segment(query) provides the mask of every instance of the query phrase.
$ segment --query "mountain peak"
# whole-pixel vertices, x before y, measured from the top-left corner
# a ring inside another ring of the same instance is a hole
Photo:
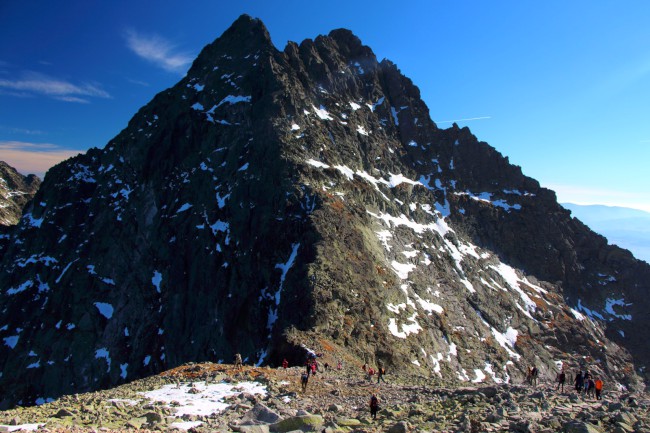
[[[343,28],[331,30],[331,32],[327,35],[334,40],[337,44],[341,53],[347,57],[366,57],[370,55],[374,55],[369,47],[363,45],[359,37],[354,34],[351,30]]]
[[[194,62],[188,74],[189,75],[208,66],[214,66],[214,62],[220,57],[230,56],[235,57],[244,56],[261,50],[264,51],[273,48],[273,46],[270,35],[266,27],[260,19],[244,14],[237,18],[232,24],[222,35],[210,44],[205,47]]]
[[[224,33],[222,37],[233,37],[250,38],[257,41],[262,40],[271,42],[270,34],[262,21],[247,14],[243,14],[233,22],[233,23]]]
[[[142,108],[110,145],[70,159],[53,168],[0,252],[0,389],[4,390],[0,406],[32,404],[56,396],[120,384],[192,361],[227,361],[239,353],[245,362],[257,364],[304,363],[306,347],[313,354],[333,351],[349,365],[381,364],[391,371],[433,378],[442,384],[522,382],[530,365],[537,365],[541,377],[554,377],[560,362],[571,370],[582,368],[632,388],[640,387],[638,372],[650,364],[650,351],[644,331],[648,326],[650,268],[574,221],[550,193],[465,128],[437,129],[416,86],[389,61],[379,62],[351,31],[342,29],[276,51],[262,22],[244,15],[203,51],[186,77]]]

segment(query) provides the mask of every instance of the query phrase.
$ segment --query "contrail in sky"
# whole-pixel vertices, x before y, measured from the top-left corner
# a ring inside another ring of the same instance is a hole
[[[439,121],[435,121],[435,123],[450,123],[462,121],[471,121],[476,120],[491,119],[491,116],[482,116],[484,117],[465,118],[461,119],[449,120]]]

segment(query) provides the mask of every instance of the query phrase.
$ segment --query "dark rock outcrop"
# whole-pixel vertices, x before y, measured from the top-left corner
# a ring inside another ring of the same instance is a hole
[[[21,217],[23,208],[32,198],[38,189],[41,182],[39,178],[32,174],[25,176],[22,175],[4,161],[0,161],[0,225],[5,226],[9,226],[17,224]]]
[[[646,298],[650,268],[621,249],[609,245],[558,205],[554,195],[464,128],[439,129],[432,121],[416,86],[389,61],[381,61],[350,32],[342,29],[277,51],[261,21],[244,16],[199,55],[185,78],[140,109],[125,129],[102,149],[92,149],[53,168],[10,236],[0,267],[0,364],[4,406],[33,403],[62,394],[107,387],[191,361],[229,360],[240,352],[248,363],[303,362],[304,348],[335,350],[350,363],[382,363],[387,369],[431,376],[432,383],[497,382],[520,381],[531,363],[551,377],[561,363],[573,369],[586,366],[629,387],[640,386],[638,372],[649,363],[644,330],[650,320]]]

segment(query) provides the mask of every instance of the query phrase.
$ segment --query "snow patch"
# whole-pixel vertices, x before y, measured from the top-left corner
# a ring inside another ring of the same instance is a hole
[[[113,306],[111,304],[99,302],[95,302],[94,304],[101,314],[108,319],[111,319],[113,314],[114,310]]]
[[[174,384],[166,385],[159,389],[142,393],[143,396],[151,400],[156,401],[163,402],[169,405],[174,401],[178,402],[178,405],[171,406],[175,413],[175,417],[181,417],[185,415],[208,416],[222,411],[230,405],[224,402],[229,397],[242,393],[265,396],[267,394],[266,387],[256,382],[241,382],[234,384],[222,383],[205,385],[205,382],[194,382],[193,384],[187,383],[183,383],[178,386]]]
[[[162,281],[162,275],[159,271],[155,270],[154,271],[153,276],[151,281],[155,288],[158,293],[161,293],[161,290],[160,285]]]

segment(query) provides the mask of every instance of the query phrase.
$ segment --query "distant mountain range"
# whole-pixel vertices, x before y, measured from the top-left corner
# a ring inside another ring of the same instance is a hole
[[[650,263],[650,213],[643,211],[629,208],[599,205],[581,205],[570,203],[561,203],[565,208],[571,211],[573,216],[579,219],[593,230],[606,237],[610,243],[629,250],[633,253],[635,257]]]

